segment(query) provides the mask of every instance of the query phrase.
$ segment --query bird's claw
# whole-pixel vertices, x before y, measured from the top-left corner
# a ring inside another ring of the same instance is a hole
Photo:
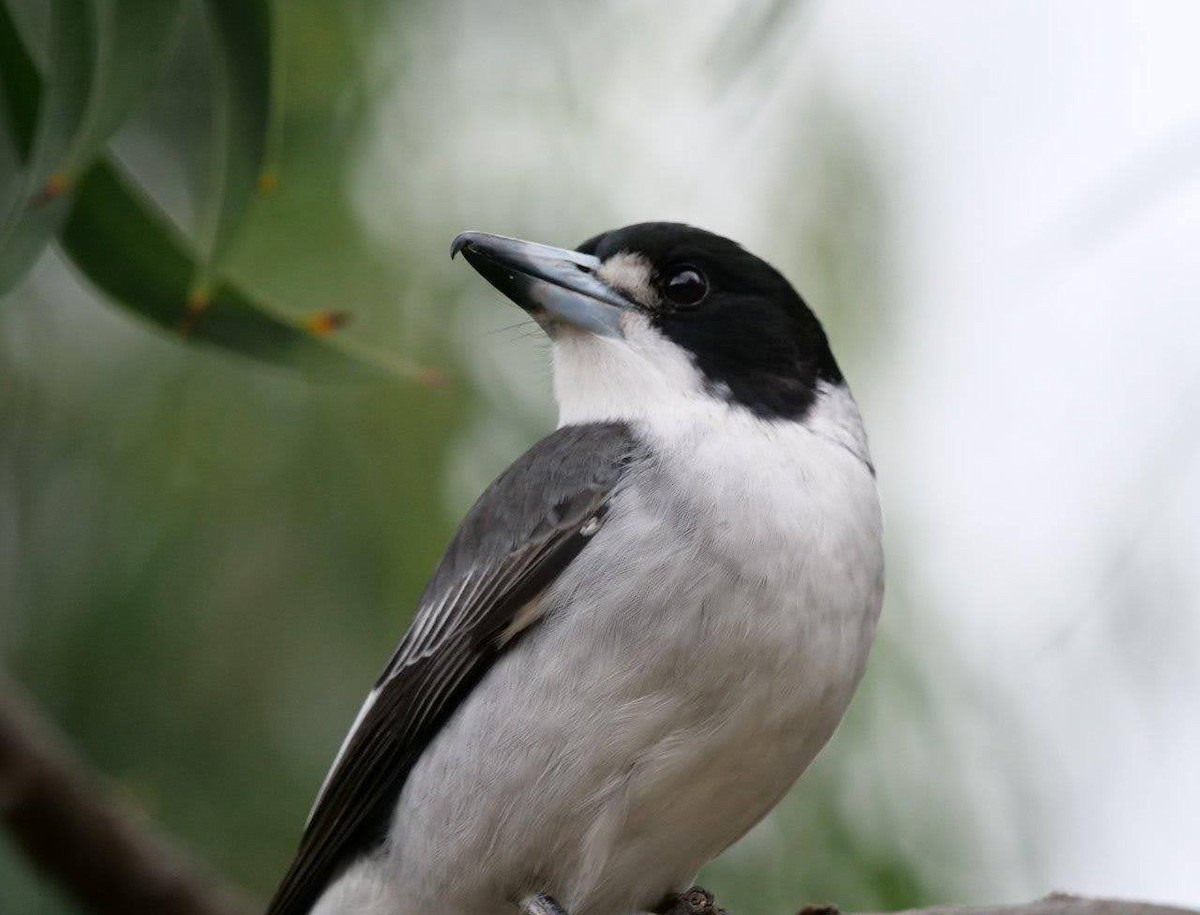
[[[728,915],[727,911],[717,905],[713,894],[698,886],[694,886],[681,893],[672,893],[667,895],[660,904],[651,911],[656,915]]]
[[[551,895],[538,893],[528,896],[520,903],[520,915],[569,915]]]

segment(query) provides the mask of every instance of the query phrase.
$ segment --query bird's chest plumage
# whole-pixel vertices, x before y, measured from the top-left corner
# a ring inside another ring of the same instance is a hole
[[[615,520],[613,540],[624,540],[647,566],[641,596],[626,594],[612,603],[624,610],[622,632],[640,634],[620,645],[619,653],[629,659],[631,693],[672,695],[678,702],[679,743],[664,742],[657,766],[651,764],[644,788],[685,803],[693,795],[700,820],[710,819],[708,835],[735,838],[777,801],[832,733],[861,675],[880,606],[882,582],[879,508],[870,471],[850,454],[802,428],[781,428],[750,422],[723,435],[688,434],[658,442]]]
[[[553,894],[575,915],[648,906],[652,897],[688,880],[699,867],[761,818],[798,777],[833,731],[862,672],[880,601],[879,515],[873,480],[864,466],[845,451],[794,429],[780,442],[778,431],[751,424],[746,437],[694,436],[647,441],[647,448],[614,498],[603,528],[542,599],[549,614],[520,646],[502,659],[413,771],[395,818],[395,847],[420,851],[411,883],[441,893],[448,880],[480,900],[522,892],[513,875]],[[486,862],[474,887],[461,884],[463,863]],[[429,863],[444,862],[444,881]]]

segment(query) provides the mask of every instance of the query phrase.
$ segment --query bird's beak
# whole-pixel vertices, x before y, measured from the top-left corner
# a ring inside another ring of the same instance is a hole
[[[620,319],[622,311],[637,307],[634,303],[601,280],[596,273],[601,263],[597,257],[573,251],[488,233],[469,231],[458,235],[452,243],[451,258],[461,251],[468,262],[489,282],[532,316],[549,334],[564,325],[607,337],[622,337]]]

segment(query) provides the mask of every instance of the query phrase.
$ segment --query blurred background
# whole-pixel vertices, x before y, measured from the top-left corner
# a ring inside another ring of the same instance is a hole
[[[89,758],[157,821],[223,874],[265,897],[287,865],[312,796],[359,702],[405,627],[413,604],[462,511],[491,478],[554,424],[545,346],[517,311],[447,253],[452,235],[468,226],[569,246],[602,229],[651,218],[688,221],[734,237],[784,270],[824,321],[868,420],[888,523],[889,591],[876,653],[847,721],[809,775],[778,811],[701,876],[736,915],[778,914],[821,899],[851,910],[1028,899],[1056,888],[1200,905],[1200,92],[1200,8],[1185,3],[726,2],[278,2],[270,19],[271,92],[253,194],[235,188],[237,125],[217,90],[230,78],[208,3],[183,0],[175,39],[111,133],[97,139],[208,259],[168,318],[104,285],[101,266],[122,263],[68,235],[32,258],[0,304],[0,663],[31,690]],[[220,279],[287,332],[378,369],[361,379],[272,356],[254,328],[207,340],[205,295]],[[0,911],[57,915],[73,911],[0,837]],[[0,150],[1,202],[9,225],[46,176],[26,166],[10,120]],[[54,24],[40,0],[9,0],[7,7],[37,62],[53,69]],[[136,268],[137,238],[119,251]],[[88,235],[120,247],[119,231]]]

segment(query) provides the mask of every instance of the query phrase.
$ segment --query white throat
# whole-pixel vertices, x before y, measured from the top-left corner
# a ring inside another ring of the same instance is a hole
[[[559,426],[598,422],[625,421],[655,438],[677,439],[706,433],[718,435],[796,434],[815,437],[847,452],[870,469],[871,464],[865,432],[857,405],[845,384],[818,383],[817,398],[803,420],[761,419],[746,408],[728,401],[704,379],[688,354],[654,329],[644,316],[629,311],[622,317],[623,339],[600,337],[582,332],[565,331],[553,342],[554,392],[560,409]]]
[[[554,391],[560,410],[560,426],[599,421],[627,421],[652,420],[718,406],[720,402],[705,390],[704,380],[687,353],[656,331],[642,315],[627,311],[622,317],[623,339],[600,337],[582,331],[566,330],[555,339],[553,349]]]

